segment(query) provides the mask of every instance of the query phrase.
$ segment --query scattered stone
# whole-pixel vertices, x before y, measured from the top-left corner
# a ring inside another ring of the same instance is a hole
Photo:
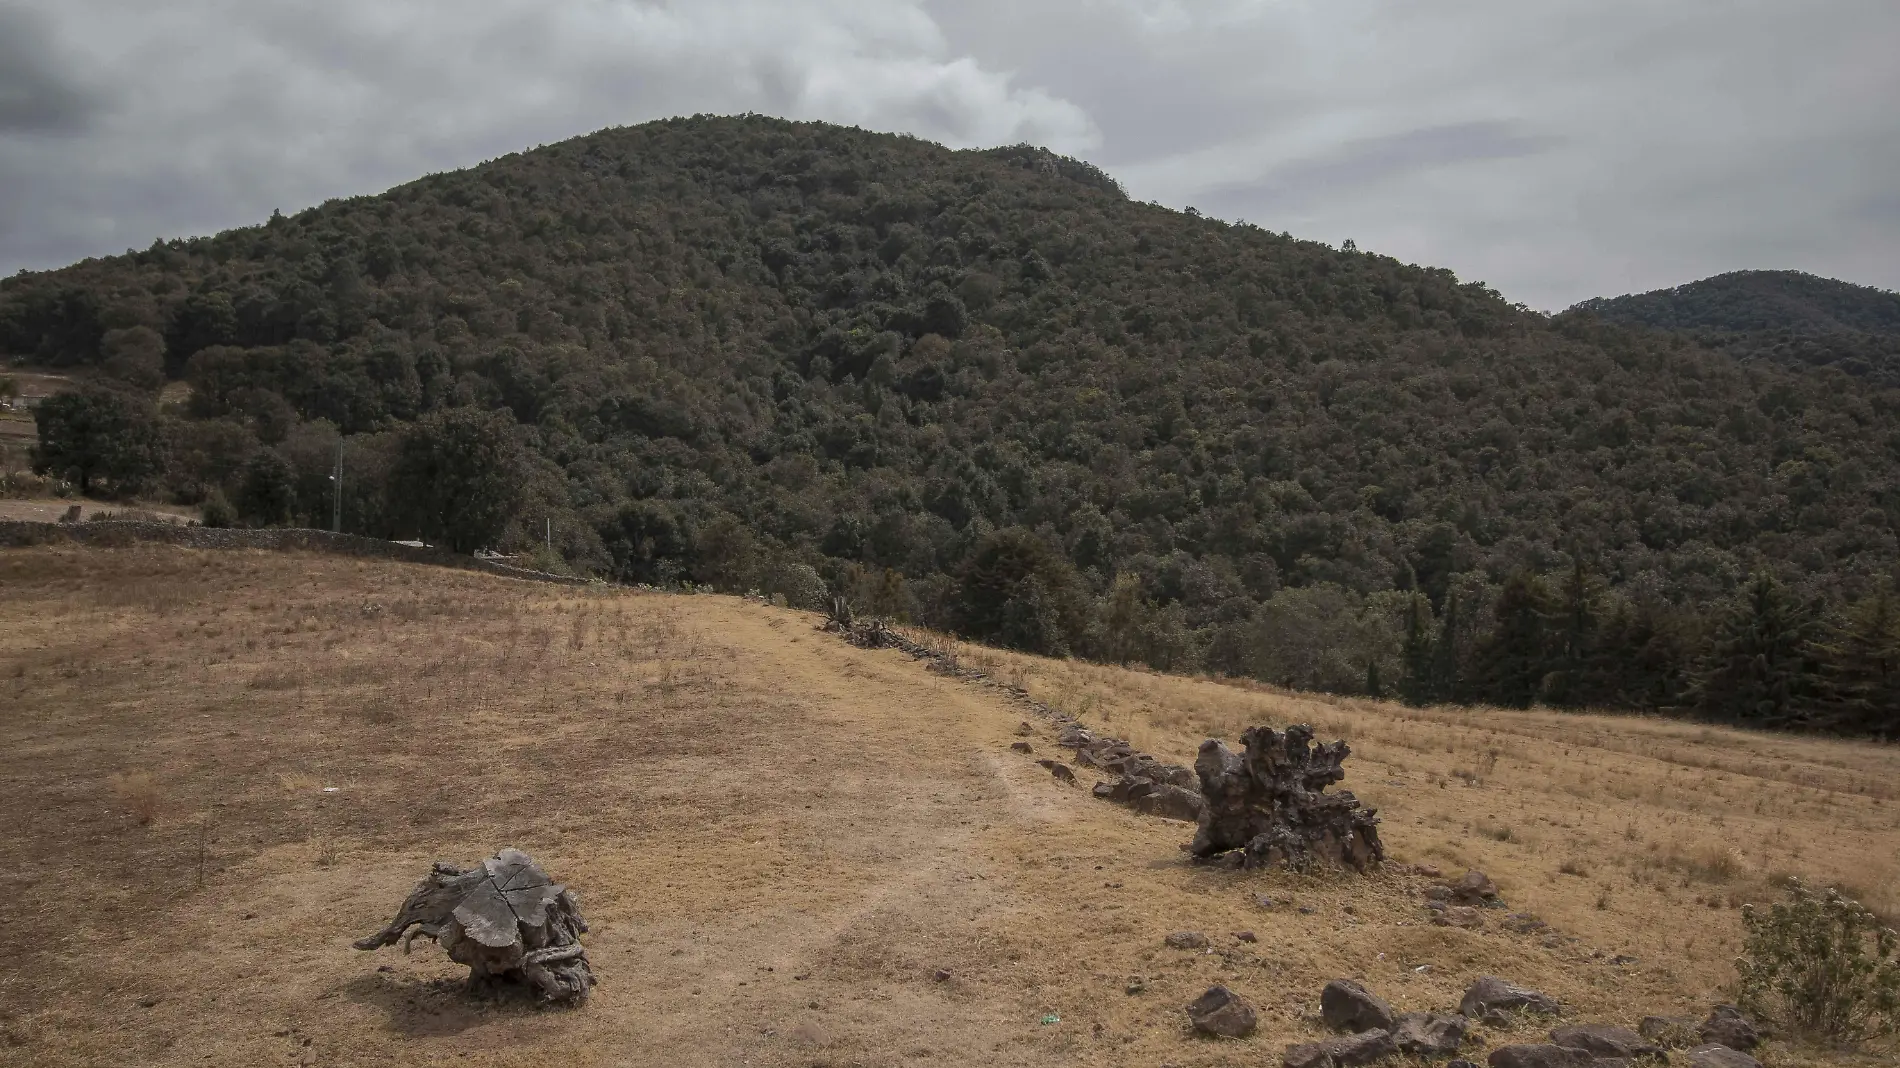
[[[1363,807],[1350,791],[1324,792],[1345,777],[1342,765],[1351,749],[1343,740],[1314,746],[1311,726],[1294,725],[1283,734],[1263,725],[1250,728],[1241,735],[1244,752],[1237,755],[1216,739],[1203,742],[1195,764],[1205,805],[1190,852],[1202,861],[1237,852],[1246,868],[1281,867],[1300,871],[1319,864],[1362,870],[1385,859],[1375,810]]]
[[[1257,935],[1252,931],[1241,931],[1234,933],[1233,937],[1242,942],[1247,943],[1258,943]]]
[[[1330,1043],[1316,1043],[1297,1044],[1287,1047],[1283,1055],[1283,1068],[1333,1068]]]
[[[1017,753],[1030,754],[1034,751],[1030,743],[1023,741],[1018,741],[1011,744],[1010,748]]]
[[[1437,878],[1441,876],[1441,870],[1435,866],[1422,864],[1416,864],[1412,866],[1412,873],[1431,878]]]
[[[504,984],[524,985],[538,990],[547,1001],[573,1002],[585,999],[595,981],[578,936],[589,929],[580,915],[577,895],[545,874],[525,852],[505,849],[469,869],[437,861],[384,929],[353,944],[360,950],[372,950],[402,941],[405,952],[418,935],[436,940],[454,961],[470,968],[470,986],[477,989]]]
[[[1205,949],[1211,944],[1204,933],[1197,931],[1181,931],[1168,934],[1164,940],[1168,947],[1178,949]]]
[[[1632,955],[1620,954],[1611,958],[1609,963],[1614,966],[1622,966],[1637,963],[1639,958]]]
[[[1275,907],[1276,903],[1270,896],[1262,894],[1258,894],[1253,896],[1253,901],[1256,906],[1263,909],[1271,909]]]
[[[1761,1063],[1750,1055],[1720,1044],[1709,1044],[1694,1048],[1686,1054],[1688,1068],[1762,1068]]]
[[[1533,914],[1513,912],[1506,915],[1502,923],[1505,928],[1515,933],[1524,934],[1540,933],[1549,930],[1549,924]]]
[[[1469,870],[1456,882],[1443,888],[1449,892],[1449,899],[1452,903],[1473,907],[1503,907],[1497,888],[1490,878],[1479,870]]]
[[[1102,799],[1127,805],[1142,813],[1185,822],[1197,822],[1203,806],[1203,799],[1197,792],[1168,783],[1158,783],[1145,777],[1123,776],[1114,783],[1098,782],[1093,789],[1093,795]]]
[[[1542,993],[1513,984],[1494,976],[1484,976],[1472,984],[1463,995],[1459,1008],[1460,1014],[1491,1026],[1508,1026],[1514,1013],[1532,1013],[1544,1015],[1559,1015],[1562,1009],[1555,1000]]]
[[[148,995],[138,999],[136,1003],[138,1007],[148,1009],[152,1008],[161,1003],[163,999],[161,995]]]
[[[1455,1055],[1462,1046],[1470,1021],[1461,1015],[1432,1012],[1411,1012],[1398,1017],[1392,1030],[1393,1040],[1399,1051],[1422,1058]]]
[[[1398,1050],[1390,1033],[1382,1029],[1374,1029],[1355,1035],[1333,1040],[1330,1050],[1331,1059],[1336,1068],[1359,1068],[1396,1055]]]
[[[940,983],[949,981],[952,977],[952,973],[947,969],[938,969],[933,974],[933,980]]]
[[[1216,985],[1187,1007],[1188,1016],[1197,1031],[1219,1037],[1240,1038],[1252,1033],[1258,1024],[1255,1010],[1244,1000],[1224,986]]]
[[[1027,721],[1022,721],[1015,732],[1018,736],[1026,737],[1033,735],[1034,731],[1031,725]]]
[[[1302,915],[1312,915],[1317,912],[1317,908],[1313,906],[1303,905],[1297,908],[1297,912]]]
[[[1423,896],[1430,902],[1441,903],[1446,903],[1450,901],[1453,895],[1452,887],[1442,885],[1430,886],[1423,892]]]
[[[1431,921],[1434,925],[1476,930],[1484,927],[1483,915],[1474,907],[1447,905],[1432,910]]]
[[[1356,1033],[1377,1029],[1390,1031],[1394,1024],[1394,1014],[1390,1005],[1352,980],[1337,979],[1326,984],[1321,993],[1320,1001],[1322,1018],[1326,1026],[1335,1030]]]
[[[1553,1044],[1516,1044],[1501,1047],[1492,1051],[1487,1060],[1491,1068],[1595,1068],[1596,1057],[1586,1051],[1564,1047]]]
[[[1127,983],[1125,987],[1125,993],[1129,995],[1137,995],[1143,993],[1148,988],[1144,977],[1132,977]]]
[[[1047,758],[1036,761],[1039,765],[1049,770],[1053,777],[1065,783],[1072,784],[1076,783],[1076,777],[1072,769],[1062,763]]]
[[[1640,1036],[1652,1042],[1667,1048],[1684,1048],[1696,1045],[1700,1042],[1697,1032],[1698,1022],[1692,1018],[1655,1016],[1644,1016],[1637,1029]]]
[[[1551,1043],[1565,1047],[1584,1050],[1599,1058],[1617,1058],[1658,1057],[1663,1055],[1664,1050],[1630,1029],[1609,1024],[1581,1024],[1554,1029],[1550,1034]]]
[[[1758,1029],[1733,1005],[1717,1005],[1697,1030],[1697,1036],[1704,1045],[1715,1045],[1746,1053],[1756,1048],[1761,1042]]]

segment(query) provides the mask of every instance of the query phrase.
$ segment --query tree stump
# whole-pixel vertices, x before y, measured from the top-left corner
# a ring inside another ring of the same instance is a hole
[[[406,955],[417,936],[435,939],[453,961],[469,967],[472,992],[521,987],[537,990],[545,1001],[571,1003],[584,999],[595,981],[578,937],[588,929],[579,912],[577,895],[555,882],[522,851],[505,849],[468,870],[439,861],[409,896],[394,919],[382,931],[353,943],[358,950],[374,950],[400,941]]]
[[[1345,777],[1342,764],[1351,750],[1343,740],[1314,746],[1312,727],[1295,724],[1282,733],[1260,725],[1242,733],[1244,754],[1237,755],[1216,739],[1203,742],[1195,764],[1205,805],[1190,852],[1201,860],[1252,868],[1275,866],[1301,871],[1319,865],[1349,867],[1361,872],[1384,859],[1376,810],[1363,807],[1350,791],[1324,792]]]

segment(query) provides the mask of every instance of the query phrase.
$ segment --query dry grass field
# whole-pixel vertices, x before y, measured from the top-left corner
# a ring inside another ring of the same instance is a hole
[[[1354,975],[1404,1009],[1452,1007],[1471,978],[1491,972],[1550,991],[1584,1018],[1633,1024],[1642,1014],[1702,1012],[1731,980],[1741,905],[1785,872],[1842,884],[1891,917],[1900,909],[1900,751],[1631,719],[1465,710],[1403,710],[961,648],[961,658],[1161,757],[1188,762],[1202,737],[1303,720],[1353,743],[1347,786],[1382,807],[1386,845],[1400,863],[1487,870],[1514,910],[1539,914],[1558,934],[1431,927],[1418,894],[1429,881],[1396,866],[1367,878],[1244,874],[1191,868],[1180,849],[1191,829],[1099,802],[1007,749],[1027,711],[1000,690],[936,675],[896,651],[860,651],[815,630],[815,617],[723,597],[584,591],[387,562],[148,546],[113,550],[41,547],[0,553],[0,782],[8,828],[0,850],[0,1063],[42,1065],[1276,1065],[1282,1044],[1316,1035],[1317,990],[1326,979]],[[472,861],[506,844],[523,848],[580,891],[599,988],[576,1012],[467,1001],[440,951],[357,953],[349,941],[380,928],[433,858]],[[1189,1036],[1181,1006],[1222,981],[1262,1010],[1259,1035],[1219,1044]],[[1769,1065],[1892,1063],[1892,1049],[1845,1056],[1771,1045]],[[1206,931],[1209,951],[1166,949],[1166,933]],[[1037,756],[1053,750],[1051,729],[1035,720]]]

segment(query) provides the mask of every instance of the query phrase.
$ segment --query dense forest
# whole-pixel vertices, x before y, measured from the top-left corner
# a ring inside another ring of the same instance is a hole
[[[1739,361],[1763,360],[1794,368],[1833,367],[1855,377],[1871,379],[1882,386],[1900,386],[1900,294],[1791,271],[1736,271],[1671,289],[1614,298],[1598,298],[1577,305],[1570,311],[1621,324],[1684,332],[1700,345],[1718,349]]]
[[[811,604],[842,591],[862,608],[1034,651],[1245,675],[1303,688],[1451,701],[1678,710],[1745,722],[1896,733],[1900,632],[1887,605],[1900,519],[1900,393],[1856,387],[1840,367],[1788,370],[1586,309],[1547,319],[1448,272],[1133,201],[1101,170],[1027,146],[959,153],[910,138],[760,118],[694,118],[615,129],[234,231],[0,282],[0,352],[19,364],[77,370],[89,384],[41,406],[38,469],[89,493],[156,493],[205,506],[208,523],[331,525],[338,457],[344,530],[540,554],[541,562],[630,582],[764,591]]]

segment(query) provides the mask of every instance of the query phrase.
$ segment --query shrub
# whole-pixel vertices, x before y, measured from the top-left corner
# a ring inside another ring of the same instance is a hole
[[[1790,879],[1790,899],[1763,911],[1750,904],[1742,911],[1747,934],[1743,957],[1738,959],[1738,1003],[1743,1010],[1804,1036],[1847,1045],[1895,1031],[1900,996],[1900,938],[1863,906],[1832,889],[1820,893]]]

